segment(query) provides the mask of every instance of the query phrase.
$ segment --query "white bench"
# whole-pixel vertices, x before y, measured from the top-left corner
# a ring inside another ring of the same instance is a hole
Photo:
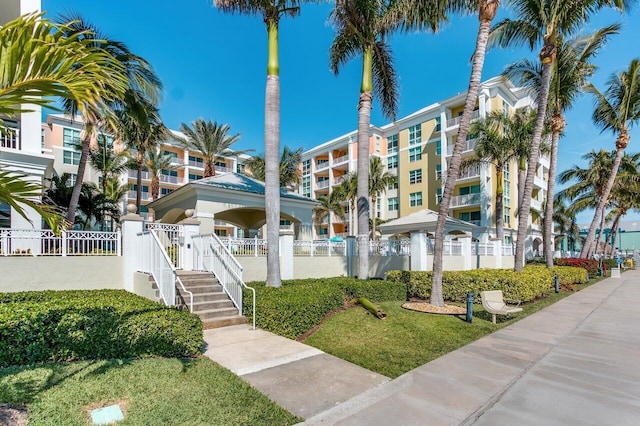
[[[483,308],[488,312],[492,314],[492,320],[493,324],[496,324],[496,314],[507,315],[514,313],[521,312],[523,309],[519,307],[520,303],[519,301],[516,306],[508,306],[503,299],[503,294],[501,290],[494,290],[490,291],[484,291],[480,292]]]

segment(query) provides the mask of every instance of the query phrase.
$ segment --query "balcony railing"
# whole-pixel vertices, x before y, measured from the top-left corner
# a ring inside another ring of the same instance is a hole
[[[149,172],[145,171],[141,171],[141,176],[142,180],[151,180],[151,176]],[[137,179],[138,170],[128,170],[128,177],[135,179]]]
[[[459,125],[461,121],[462,117],[463,116],[457,116],[459,117],[449,118],[447,120],[447,128],[451,128]],[[475,110],[474,112],[473,110],[471,121],[475,120],[479,118],[479,110]]]
[[[2,129],[0,129],[0,147],[19,150],[21,149],[20,138],[20,130],[16,128],[9,127],[5,127]]]
[[[328,188],[329,186],[329,180],[324,180],[316,183],[316,189],[321,189]]]
[[[142,192],[141,195],[141,199],[142,201],[146,201],[151,199],[151,194],[148,192]],[[136,200],[136,191],[130,190],[132,191],[128,191],[127,195],[128,199]]]
[[[329,160],[324,160],[316,162],[316,171],[322,170],[328,168],[329,166]]]
[[[536,175],[535,177],[534,175],[534,185],[540,188],[546,189],[547,188],[547,184],[543,178]]]
[[[232,171],[233,170],[224,166],[215,165],[214,167],[217,172],[220,172],[227,173]]]
[[[481,197],[479,193],[468,194],[460,195],[452,197],[451,202],[451,207],[457,207],[471,205],[475,205],[480,204]]]
[[[458,180],[473,178],[476,178],[480,176],[480,167],[479,165],[475,165],[470,168],[459,173]]]
[[[467,139],[463,149],[463,153],[469,152],[474,150],[477,141],[477,137],[472,139]],[[454,145],[452,144],[447,147],[447,155],[450,155],[449,156],[453,154]]]
[[[180,182],[180,178],[176,176],[173,176],[162,174],[160,176],[160,181],[162,182],[174,184],[179,184]]]
[[[346,178],[343,174],[343,176],[339,176],[334,178],[332,182],[332,185],[339,185],[343,182],[344,182]]]
[[[539,212],[542,212],[542,202],[538,200],[532,198],[531,201],[531,208],[534,209]]]
[[[202,161],[189,160],[188,163],[189,166],[192,167],[204,168],[204,165]]]
[[[334,159],[333,162],[334,165],[338,165],[344,163],[348,161],[348,155],[344,155],[340,157]]]

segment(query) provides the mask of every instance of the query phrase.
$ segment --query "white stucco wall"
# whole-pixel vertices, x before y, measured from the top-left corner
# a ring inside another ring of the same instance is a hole
[[[0,269],[1,273],[0,286],[0,292],[35,291],[39,290],[118,289],[123,289],[122,277],[123,273],[123,257],[92,256],[88,257],[0,257]]]

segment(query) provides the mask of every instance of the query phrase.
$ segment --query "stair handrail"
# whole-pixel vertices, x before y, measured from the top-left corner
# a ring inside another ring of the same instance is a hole
[[[160,252],[164,261],[164,266],[169,267],[171,271],[174,278],[174,287],[176,283],[180,286],[181,290],[190,295],[189,311],[193,313],[193,299],[194,297],[192,292],[186,289],[182,281],[177,274],[176,269],[168,254],[156,234],[153,230],[145,231],[145,232],[149,232],[156,244],[156,247]],[[153,268],[149,268],[151,269],[151,273],[158,284],[158,277],[154,273]],[[166,304],[168,305],[166,298],[161,291],[161,295]],[[173,304],[169,305],[171,306],[175,305],[175,293],[173,299]],[[158,285],[159,290],[161,285]]]
[[[192,237],[193,244],[196,252],[194,259],[198,268],[201,264],[204,270],[211,273],[217,278],[226,294],[228,295],[238,310],[240,315],[242,315],[242,288],[246,288],[252,292],[252,326],[255,331],[256,314],[256,293],[255,288],[247,286],[241,277],[243,268],[227,247],[222,242],[216,234],[201,234]],[[220,264],[220,268],[215,268],[212,258],[211,265],[205,264],[205,257],[202,248],[203,243],[208,245],[215,255],[215,259],[219,260]],[[241,290],[237,293],[230,288],[231,280],[228,280],[226,274],[232,275],[233,281]],[[200,243],[200,246],[196,242]]]

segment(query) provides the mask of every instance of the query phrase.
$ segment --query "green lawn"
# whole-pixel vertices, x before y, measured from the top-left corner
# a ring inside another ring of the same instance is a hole
[[[152,359],[81,362],[0,368],[0,402],[12,404],[26,404],[30,410],[29,425],[91,425],[89,410],[117,403],[124,409],[126,419],[117,425],[229,425],[252,424],[289,425],[301,420],[284,410],[230,372],[207,358],[202,357],[194,360],[156,358]]]
[[[389,316],[383,320],[376,319],[362,308],[357,306],[337,314],[326,321],[317,331],[303,342],[323,351],[391,378],[395,378],[408,371],[476,340],[494,331],[541,309],[573,293],[569,292],[562,292],[558,294],[552,293],[547,297],[523,306],[524,311],[510,317],[498,316],[498,325],[491,324],[491,315],[483,311],[481,305],[474,304],[474,316],[472,324],[465,323],[464,316],[449,316],[428,314],[406,310],[400,306],[405,302],[385,302],[377,305]],[[581,290],[597,281],[592,281],[588,284],[578,286]]]

